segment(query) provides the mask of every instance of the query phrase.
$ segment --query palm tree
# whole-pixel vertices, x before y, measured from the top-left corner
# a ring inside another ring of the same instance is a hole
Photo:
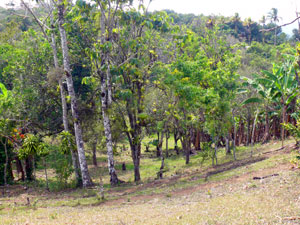
[[[231,18],[231,21],[234,25],[235,33],[238,34],[238,25],[240,22],[240,17],[238,13],[234,13],[236,14]]]
[[[265,15],[263,15],[259,22],[261,23],[263,28],[265,28],[265,26],[267,19]],[[264,32],[263,30],[262,36],[263,44],[265,43],[265,39]]]
[[[249,42],[249,44],[251,44],[252,38],[252,33],[251,28],[252,24],[254,24],[253,20],[249,17],[250,18],[245,19],[243,23],[243,24],[246,28],[247,34],[248,32],[247,38]]]
[[[277,22],[279,22],[282,18],[278,16],[278,9],[276,8],[272,8],[270,12],[269,12],[267,17],[271,22],[275,24],[275,34],[274,32],[275,37],[274,41],[274,45],[276,45],[277,39]]]

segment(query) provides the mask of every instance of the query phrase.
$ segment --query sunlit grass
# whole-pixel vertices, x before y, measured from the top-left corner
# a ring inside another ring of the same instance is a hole
[[[118,187],[111,188],[109,184],[109,178],[106,166],[106,154],[98,155],[99,167],[95,168],[90,164],[90,171],[94,182],[98,185],[101,175],[104,181],[105,193],[105,200],[100,199],[98,186],[91,189],[74,189],[73,184],[69,182],[70,187],[50,193],[45,191],[45,182],[42,169],[37,171],[39,181],[28,185],[27,191],[20,190],[19,194],[14,195],[12,190],[0,198],[0,210],[1,224],[16,224],[20,223],[41,224],[59,224],[63,223],[84,224],[89,223],[114,224],[226,224],[285,224],[285,217],[292,216],[299,216],[299,204],[293,196],[300,196],[300,192],[296,185],[300,180],[297,171],[278,171],[281,176],[259,181],[253,181],[250,173],[263,172],[270,173],[281,165],[289,162],[297,153],[293,152],[290,154],[278,152],[267,157],[265,153],[281,148],[281,142],[271,142],[266,145],[255,145],[253,149],[253,159],[260,159],[246,164],[250,158],[250,147],[237,147],[237,163],[247,162],[235,167],[231,167],[233,160],[233,155],[226,155],[224,149],[218,149],[218,161],[221,166],[217,167],[212,167],[210,158],[202,162],[201,154],[192,155],[190,165],[185,165],[185,159],[183,154],[178,156],[172,149],[170,158],[166,158],[165,163],[166,170],[163,180],[157,180],[157,173],[160,167],[160,160],[155,157],[155,146],[151,147],[150,153],[142,152],[141,167],[142,182],[137,184],[133,183],[133,166],[130,156],[130,150],[116,154],[116,167],[119,178],[127,182]],[[230,183],[225,181],[243,176],[247,177],[243,181]],[[56,185],[54,172],[50,170],[50,184]],[[194,192],[178,195],[182,191],[189,190],[189,188],[196,188]],[[124,161],[128,170],[122,171],[121,165]],[[124,199],[119,203],[105,204],[119,199]],[[209,171],[216,172],[206,177]],[[30,205],[27,205],[27,197],[30,198]],[[293,141],[287,140],[286,145],[291,144]],[[153,198],[144,198],[144,196],[153,196]],[[202,189],[200,185],[205,185]]]

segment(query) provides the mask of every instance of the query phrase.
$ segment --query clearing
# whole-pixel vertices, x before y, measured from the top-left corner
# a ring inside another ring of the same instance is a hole
[[[208,162],[201,163],[201,159],[198,155],[192,156],[191,165],[185,167],[183,157],[173,156],[166,161],[168,170],[164,173],[165,178],[161,180],[154,179],[160,163],[158,159],[145,158],[142,170],[144,183],[136,184],[130,181],[114,189],[105,184],[105,201],[101,200],[98,195],[99,187],[88,189],[68,189],[63,191],[49,192],[38,185],[28,185],[21,183],[1,189],[0,206],[0,218],[1,224],[148,224],[300,224],[300,173],[298,169],[293,167],[290,162],[298,153],[291,141],[288,141],[285,148],[280,148],[280,143],[274,142],[260,146],[256,146],[253,157],[249,155],[249,148],[244,147],[238,150],[238,160],[233,162],[230,156],[220,156],[220,165],[211,168]],[[128,170],[123,172],[119,171],[120,178],[124,180],[133,175],[128,161]],[[97,182],[96,168],[93,174],[93,181]],[[107,183],[107,177],[104,175],[104,182]]]

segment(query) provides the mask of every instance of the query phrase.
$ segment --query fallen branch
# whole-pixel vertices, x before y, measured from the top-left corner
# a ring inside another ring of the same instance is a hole
[[[275,176],[279,176],[279,174],[274,174],[270,175],[262,177],[253,177],[253,180],[259,180],[271,177]]]

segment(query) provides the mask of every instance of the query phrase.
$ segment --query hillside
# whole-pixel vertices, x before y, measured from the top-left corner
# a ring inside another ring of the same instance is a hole
[[[226,162],[225,158],[220,159],[225,162],[215,167],[208,167],[194,164],[190,167],[181,167],[182,174],[168,176],[162,180],[150,180],[140,184],[129,183],[113,188],[105,188],[105,201],[101,200],[99,196],[99,186],[89,189],[60,191],[50,193],[39,187],[22,185],[12,186],[2,190],[0,215],[2,224],[82,224],[86,223],[117,224],[288,224],[296,224],[300,222],[300,216],[299,211],[300,207],[299,170],[293,167],[290,161],[297,152],[294,145],[289,141],[285,148],[281,149],[276,141],[262,146],[257,146],[254,156],[250,158],[247,150],[238,152],[239,156],[237,162]],[[190,160],[197,161],[197,154]],[[95,175],[94,180],[98,180]]]

